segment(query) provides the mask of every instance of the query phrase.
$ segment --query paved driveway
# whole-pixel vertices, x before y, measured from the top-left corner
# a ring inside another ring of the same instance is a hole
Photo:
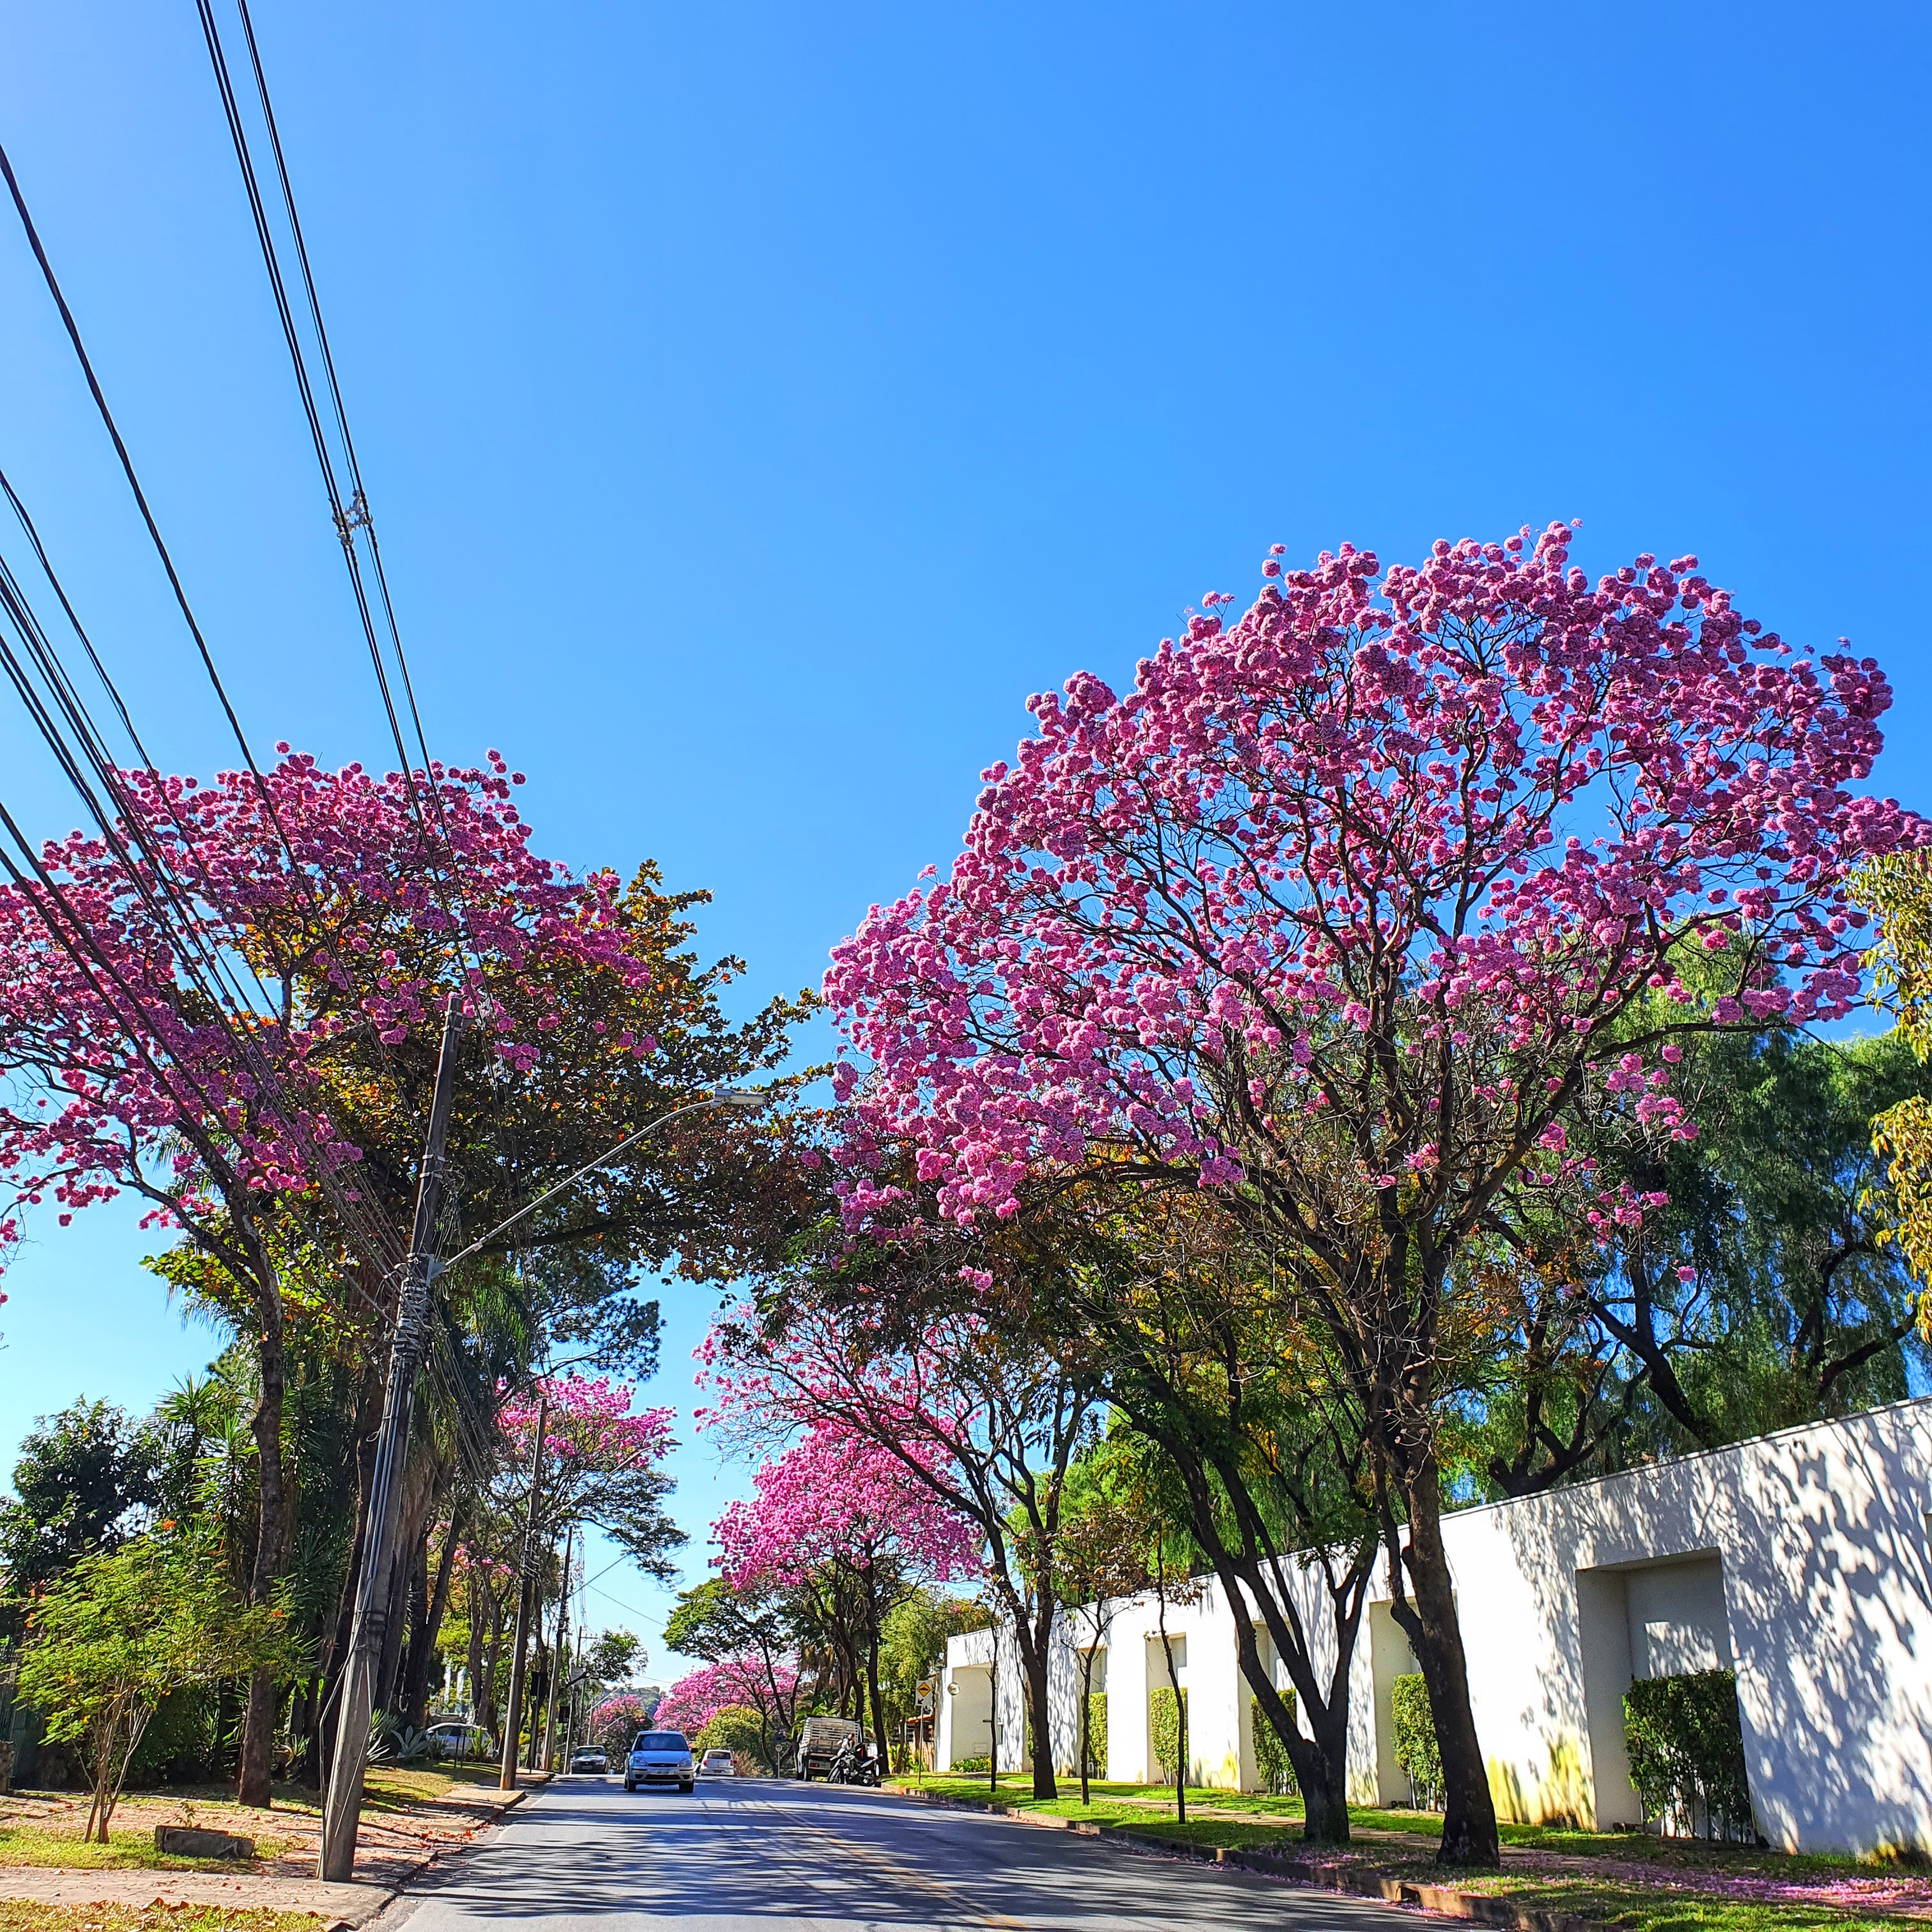
[[[662,1927],[693,1932],[858,1932],[858,1928],[1004,1928],[1008,1932],[1364,1932],[1426,1923],[1409,1912],[1180,1862],[1132,1857],[1071,1834],[924,1806],[879,1792],[757,1780],[702,1781],[693,1797],[648,1791],[627,1797],[616,1781],[584,1777],[560,1780],[532,1798],[499,1832],[382,1916],[381,1932],[471,1932],[509,1926],[575,1932],[639,1932]]]

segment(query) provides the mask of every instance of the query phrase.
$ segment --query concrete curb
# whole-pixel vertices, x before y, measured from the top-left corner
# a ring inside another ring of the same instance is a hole
[[[1132,1855],[1160,1856],[1246,1871],[1300,1887],[1373,1898],[1515,1932],[1616,1932],[1604,1922],[1548,1908],[1520,1905],[1505,1897],[1463,1892],[1451,1886],[1427,1883],[1364,1866],[1327,1866],[1291,1854],[1202,1846],[1184,1840],[1162,1838],[1148,1827],[1124,1827],[1036,1814],[994,1802],[980,1803],[891,1786],[893,1794],[920,1803],[968,1813],[1000,1816],[1042,1828],[1059,1829],[1094,1838]]]

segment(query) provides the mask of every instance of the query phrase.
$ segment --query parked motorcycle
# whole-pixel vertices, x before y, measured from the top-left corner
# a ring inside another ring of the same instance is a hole
[[[869,1747],[862,1747],[856,1738],[848,1738],[841,1744],[829,1766],[826,1774],[828,1782],[848,1785],[877,1786],[881,1782],[879,1766]]]

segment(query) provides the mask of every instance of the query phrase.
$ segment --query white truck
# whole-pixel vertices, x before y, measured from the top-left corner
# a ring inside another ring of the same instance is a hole
[[[856,1721],[826,1716],[811,1716],[802,1720],[795,1745],[796,1774],[806,1780],[823,1777],[840,1748],[850,1739],[859,1742],[862,1748],[863,1729]]]

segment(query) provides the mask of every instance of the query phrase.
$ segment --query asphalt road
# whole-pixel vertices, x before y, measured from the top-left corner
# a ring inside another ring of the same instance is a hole
[[[760,1780],[701,1781],[694,1796],[648,1790],[627,1796],[616,1779],[560,1779],[525,1802],[492,1839],[467,1852],[382,1916],[380,1932],[475,1932],[512,1925],[566,1932],[641,1932],[660,1927],[701,1932],[894,1932],[901,1928],[1002,1928],[1002,1932],[1372,1932],[1400,1927],[1416,1932],[1418,1918],[1394,1909],[1178,1862],[1132,1856],[1072,1834],[922,1805],[880,1792]]]

